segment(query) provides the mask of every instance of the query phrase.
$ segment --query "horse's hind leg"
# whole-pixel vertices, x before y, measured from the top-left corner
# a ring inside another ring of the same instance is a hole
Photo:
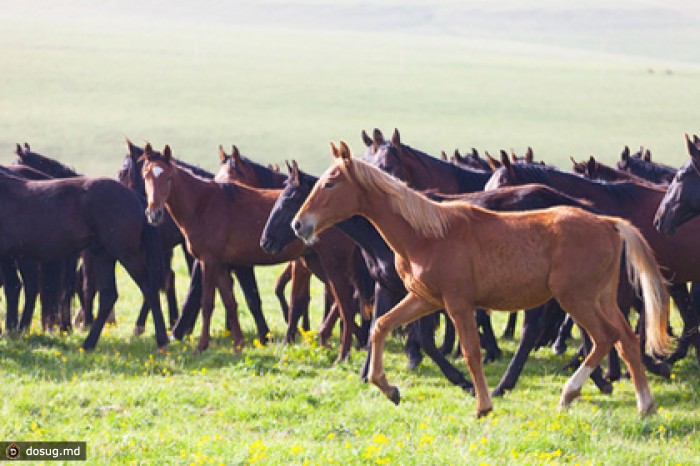
[[[621,327],[620,338],[616,345],[620,355],[627,365],[635,388],[635,392],[637,400],[637,406],[639,413],[644,415],[649,414],[654,411],[654,404],[643,367],[641,361],[641,353],[638,345],[636,336],[619,312],[617,325]]]
[[[242,348],[244,344],[244,337],[238,319],[237,304],[233,294],[233,281],[230,274],[223,266],[220,271],[216,273],[216,283],[223,303],[226,310],[226,316],[233,341],[234,347],[238,350]],[[252,268],[249,269],[252,273]]]
[[[501,338],[505,340],[510,340],[514,339],[515,329],[517,322],[517,312],[513,312],[509,314],[507,324],[503,334]]]
[[[277,296],[285,323],[288,323],[289,310],[289,306],[284,293],[286,285],[288,284],[292,277],[292,270],[294,261],[288,262],[285,268],[278,278],[275,284],[274,291],[275,295]]]
[[[481,350],[478,335],[475,313],[474,309],[469,309],[457,308],[449,303],[447,303],[446,311],[454,323],[460,343],[463,355],[466,361],[474,383],[477,405],[477,416],[480,417],[487,415],[492,409],[492,404],[483,370],[481,358]]]
[[[195,260],[190,273],[190,285],[183,304],[182,312],[178,321],[172,329],[172,336],[180,341],[186,334],[190,334],[194,328],[201,304],[202,294],[202,270],[201,261]]]
[[[262,311],[261,299],[259,293],[257,282],[254,273],[253,267],[236,267],[234,270],[240,286],[243,291],[247,305],[254,319],[257,331],[259,341],[263,344],[267,343],[270,331]]]
[[[591,350],[583,362],[564,386],[560,400],[559,405],[564,408],[568,407],[573,400],[579,396],[583,384],[601,362],[603,358],[610,350],[613,344],[619,337],[619,328],[611,324],[610,318],[623,319],[616,303],[613,309],[616,315],[611,317],[609,313],[604,313],[600,303],[588,301],[581,299],[575,302],[564,299],[558,299],[561,305],[588,334],[593,342]]]
[[[18,262],[18,266],[22,279],[25,299],[21,318],[19,324],[19,331],[23,331],[28,330],[31,326],[34,311],[39,290],[39,280],[40,268],[37,262],[29,260],[23,260]],[[8,310],[10,304],[8,300]]]
[[[481,329],[480,338],[480,343],[485,352],[483,362],[484,364],[495,361],[502,356],[502,352],[498,345],[493,329],[489,314],[483,308],[478,308],[476,314],[477,326]]]
[[[100,336],[101,332],[118,297],[115,279],[115,260],[103,251],[94,251],[93,263],[95,274],[95,281],[99,294],[98,314],[91,326],[88,335],[83,344],[84,350],[90,350],[94,349]]]
[[[567,346],[566,340],[571,336],[571,331],[574,323],[572,318],[568,314],[564,321],[561,325],[556,339],[552,347],[553,352],[558,355],[564,354],[566,352]]]

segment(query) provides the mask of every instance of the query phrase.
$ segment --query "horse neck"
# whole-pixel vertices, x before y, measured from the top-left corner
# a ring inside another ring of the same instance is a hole
[[[362,203],[362,207],[359,214],[367,219],[371,223],[391,249],[398,255],[406,259],[408,259],[413,252],[425,250],[425,247],[429,240],[415,231],[408,221],[399,213],[394,211],[394,209],[388,206],[384,199],[379,196],[374,196],[368,195],[366,201]]]
[[[347,235],[367,253],[374,258],[381,261],[388,260],[393,260],[393,253],[376,228],[364,218],[360,216],[354,216],[335,225]]]
[[[411,185],[418,190],[425,190],[436,189],[443,193],[458,193],[473,192],[482,190],[492,174],[454,165],[413,149],[409,149],[415,159],[420,163],[424,163],[426,167],[418,167],[416,170],[419,175],[414,175]]]
[[[216,185],[212,182],[201,179],[186,170],[181,168],[173,164],[173,170],[170,192],[165,204],[172,217],[178,224],[187,230],[187,226],[200,223],[202,208],[202,203],[206,201],[207,194],[212,192],[217,189]]]

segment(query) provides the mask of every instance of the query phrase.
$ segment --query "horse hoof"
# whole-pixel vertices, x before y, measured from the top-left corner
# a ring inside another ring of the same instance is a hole
[[[557,355],[561,355],[565,354],[567,347],[566,345],[561,345],[554,343],[556,344],[552,345],[552,350],[553,354]]]
[[[496,387],[491,393],[491,396],[494,397],[501,397],[505,395],[505,389],[500,387]]]
[[[392,387],[387,395],[387,396],[394,404],[398,406],[400,403],[400,392],[398,388],[396,387]]]
[[[414,370],[421,364],[422,360],[417,358],[409,358],[408,361],[407,365],[407,369],[410,371]]]
[[[136,325],[133,330],[133,335],[135,336],[139,336],[145,333],[145,326]]]
[[[563,393],[562,394],[559,404],[559,407],[564,409],[569,407],[573,400],[580,396],[581,390],[580,389],[572,391]]]
[[[612,383],[605,383],[598,387],[600,392],[603,394],[612,394],[614,388]]]
[[[477,410],[477,418],[481,418],[486,416],[492,411],[492,407],[488,407],[488,408]]]
[[[644,417],[652,415],[656,413],[656,407],[655,403],[652,402],[645,408],[640,409],[639,412],[640,416]]]

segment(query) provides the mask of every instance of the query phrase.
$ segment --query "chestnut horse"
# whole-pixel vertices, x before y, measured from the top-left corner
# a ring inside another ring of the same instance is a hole
[[[322,252],[305,246],[301,241],[295,242],[276,255],[268,255],[259,247],[259,239],[266,220],[281,190],[258,189],[235,183],[219,183],[198,177],[174,162],[170,147],[166,146],[161,155],[146,144],[144,151],[145,163],[142,170],[147,198],[146,217],[151,224],[157,224],[163,219],[166,208],[184,235],[188,250],[200,261],[202,268],[202,300],[203,322],[197,352],[208,348],[210,323],[214,304],[214,293],[217,288],[228,311],[234,308],[231,277],[228,269],[233,266],[271,265],[289,261],[298,257],[318,252],[319,276],[325,273],[339,308],[344,323],[339,360],[348,358],[355,324],[352,318],[356,309],[353,302],[353,287],[347,278],[354,278],[352,261],[354,245],[339,232],[328,232],[337,238]],[[237,348],[245,343],[236,312],[231,312],[229,323],[234,344]]]
[[[361,160],[353,160],[347,145],[342,141],[339,148],[331,145],[336,161],[323,175],[292,222],[295,232],[306,241],[311,241],[330,225],[356,214],[364,216],[374,224],[397,255],[396,267],[409,293],[399,304],[376,322],[371,338],[373,352],[369,378],[394,404],[400,401],[399,390],[387,382],[382,362],[384,339],[393,328],[443,307],[455,324],[465,358],[475,385],[478,417],[487,414],[492,406],[481,364],[474,309],[479,306],[510,311],[537,306],[554,297],[587,332],[593,341],[593,349],[564,387],[559,405],[566,408],[579,394],[584,381],[614,344],[629,367],[635,390],[639,413],[646,414],[653,411],[653,401],[641,363],[641,356],[635,335],[617,307],[616,295],[623,244],[626,249],[627,265],[645,297],[648,336],[647,343],[653,351],[665,353],[667,345],[668,299],[660,269],[643,237],[629,222],[619,218],[598,216],[572,207],[556,207],[538,211],[503,213],[486,210],[461,201],[437,203],[408,188],[401,182]]]

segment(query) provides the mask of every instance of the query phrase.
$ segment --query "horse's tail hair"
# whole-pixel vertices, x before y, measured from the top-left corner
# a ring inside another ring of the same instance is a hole
[[[151,226],[144,221],[144,227],[142,233],[142,241],[145,257],[148,286],[153,290],[160,290],[165,288],[165,261],[160,234],[157,227]]]
[[[644,303],[644,309],[646,321],[646,350],[651,353],[659,355],[668,355],[669,340],[667,332],[667,327],[669,316],[669,297],[667,289],[667,283],[649,245],[637,228],[626,221],[621,219],[615,219],[615,225],[626,247],[626,266],[629,279],[636,290],[641,292]]]

